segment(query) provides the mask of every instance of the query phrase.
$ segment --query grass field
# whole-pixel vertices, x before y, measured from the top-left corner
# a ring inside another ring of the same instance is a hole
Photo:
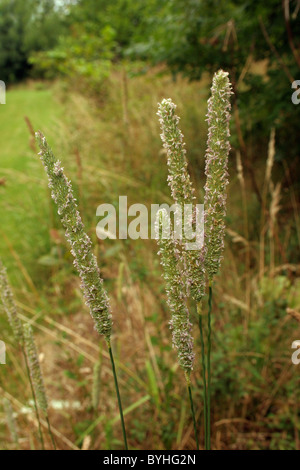
[[[46,233],[48,232],[47,211],[47,197],[43,177],[43,170],[35,154],[33,138],[24,117],[28,117],[34,129],[43,127],[51,140],[54,136],[57,125],[62,114],[62,108],[54,97],[53,90],[40,84],[33,84],[25,88],[18,88],[7,91],[7,105],[0,107],[1,143],[0,175],[3,182],[0,188],[1,230],[0,252],[9,269],[16,265],[17,260],[12,255],[12,250],[19,257],[21,262],[30,269],[38,256],[45,248]],[[17,270],[12,270],[12,276],[17,275]]]
[[[84,222],[94,245],[106,286],[110,294],[114,321],[113,338],[131,448],[141,449],[194,449],[195,445],[184,381],[170,344],[169,319],[156,244],[150,240],[96,240],[96,207],[103,202],[117,204],[119,195],[127,195],[129,204],[136,202],[150,204],[170,201],[165,156],[162,151],[156,114],[158,100],[170,96],[178,106],[182,129],[186,139],[191,175],[197,189],[198,200],[202,202],[204,179],[204,155],[206,144],[206,102],[209,92],[207,78],[200,83],[175,82],[168,76],[151,73],[130,79],[119,73],[112,74],[107,96],[96,99],[89,98],[58,83],[51,85],[36,83],[7,91],[7,105],[1,107],[0,204],[1,211],[0,240],[0,256],[6,265],[23,319],[30,319],[34,326],[50,403],[50,415],[59,448],[89,447],[95,449],[122,448],[120,425],[114,395],[107,353],[101,345],[81,296],[79,283],[59,221],[49,195],[45,175],[24,116],[29,118],[33,128],[43,131],[74,184]],[[214,296],[212,397],[213,403],[213,449],[299,449],[298,424],[299,383],[297,367],[291,363],[291,343],[300,336],[299,323],[286,314],[286,307],[299,308],[299,266],[293,256],[297,219],[292,210],[281,217],[279,202],[271,184],[266,197],[267,213],[264,222],[264,246],[260,231],[261,209],[251,190],[247,175],[242,180],[233,151],[230,160],[230,182],[227,223],[226,253]],[[29,400],[30,394],[19,353],[13,341],[4,313],[0,310],[1,339],[5,338],[8,350],[7,366],[0,368],[1,393],[9,397],[17,414],[21,448],[37,448],[36,431],[22,408]],[[199,343],[193,379],[198,420],[203,412]],[[100,359],[101,365],[99,405],[95,410],[92,406],[93,368]],[[0,413],[0,439],[2,448],[13,448],[14,444],[7,437],[4,415]],[[265,162],[257,170],[259,184],[264,184]],[[292,194],[284,193],[280,203],[288,207]],[[279,244],[272,245],[269,233],[278,236]],[[246,186],[247,196],[243,201],[243,180]],[[281,243],[288,259],[282,258]],[[263,271],[260,255],[263,250]]]

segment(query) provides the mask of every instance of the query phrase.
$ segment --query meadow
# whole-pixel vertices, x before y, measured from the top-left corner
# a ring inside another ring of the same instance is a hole
[[[183,376],[177,363],[168,325],[170,315],[155,240],[99,240],[96,236],[96,207],[103,202],[117,206],[119,195],[128,195],[128,204],[171,203],[167,179],[166,155],[161,145],[159,123],[156,115],[158,102],[169,97],[176,103],[187,146],[189,169],[199,202],[203,201],[204,169],[207,129],[205,118],[211,78],[205,75],[201,81],[191,82],[184,78],[172,79],[161,67],[133,77],[117,66],[111,73],[106,92],[96,98],[72,88],[63,81],[31,81],[9,88],[6,103],[0,110],[1,139],[0,174],[0,257],[7,268],[21,319],[30,322],[34,330],[49,403],[49,415],[55,440],[59,449],[122,449],[122,437],[108,354],[83,302],[78,279],[37,152],[33,132],[39,129],[46,135],[55,155],[61,160],[65,172],[72,181],[85,227],[93,242],[94,249],[111,302],[113,317],[113,341],[129,444],[132,449],[194,449],[196,445]],[[300,338],[300,326],[296,316],[300,306],[299,258],[300,222],[295,189],[292,184],[288,164],[276,161],[276,132],[271,131],[269,143],[255,163],[255,176],[263,201],[257,199],[240,153],[233,147],[229,159],[229,179],[224,260],[214,290],[212,352],[212,449],[299,449],[299,367],[291,362],[292,342]],[[22,361],[4,312],[0,306],[0,338],[6,342],[8,363],[0,367],[1,395],[9,399],[14,411],[18,437],[17,442],[9,433],[5,411],[0,408],[0,441],[2,449],[37,449],[39,445],[29,386]],[[197,421],[201,422],[203,411],[200,344],[197,340],[197,352],[192,380]],[[194,333],[197,339],[197,312],[191,305]],[[204,428],[200,426],[200,449],[204,444]],[[51,442],[45,433],[46,448],[52,449]]]

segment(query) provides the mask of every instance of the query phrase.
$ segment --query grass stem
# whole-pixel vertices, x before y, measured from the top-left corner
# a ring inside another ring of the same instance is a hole
[[[109,352],[112,368],[114,379],[115,386],[118,402],[120,416],[122,428],[123,436],[126,451],[128,449],[126,433],[124,418],[121,400],[118,383],[113,354],[110,343],[108,343],[108,346]]]
[[[54,450],[56,450],[56,446],[53,434],[51,430],[51,428],[49,418],[47,413],[46,418],[47,424],[48,426],[48,430],[52,443]]]
[[[204,337],[203,330],[201,305],[200,301],[197,305],[198,320],[200,333],[201,347],[201,355],[202,367],[203,389],[204,413],[204,422],[205,444],[205,448],[207,451],[207,437],[208,439],[207,432],[207,394],[206,373],[205,356]]]
[[[42,434],[40,418],[38,409],[36,397],[35,395],[32,381],[29,368],[27,357],[25,352],[23,349],[23,354],[26,366],[27,373],[31,389],[33,400],[35,412],[38,424],[38,428],[39,436],[42,448],[42,450],[45,450],[44,443],[43,434]]]
[[[207,450],[210,450],[211,446],[211,322],[212,300],[212,287],[213,286],[209,285],[209,296],[208,303],[209,307],[208,314],[208,334],[207,339],[208,337],[207,346]]]
[[[192,413],[194,431],[196,442],[197,450],[199,450],[199,443],[197,429],[195,414],[193,400],[191,386],[189,377],[185,377],[187,378],[187,384],[189,397],[191,410],[191,415]]]

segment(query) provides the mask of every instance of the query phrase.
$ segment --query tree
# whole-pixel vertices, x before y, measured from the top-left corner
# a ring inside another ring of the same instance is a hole
[[[293,80],[299,78],[300,53],[299,42],[300,28],[299,15],[299,2],[286,0],[281,3],[276,0],[258,0],[254,2],[242,0],[165,0],[155,16],[149,19],[147,23],[153,27],[143,44],[132,45],[131,50],[136,51],[142,50],[144,57],[148,57],[155,63],[166,63],[175,75],[181,73],[193,80],[200,79],[204,71],[212,73],[221,68],[229,71],[234,90],[234,111],[236,131],[233,145],[241,148],[245,155],[245,161],[253,160],[261,149],[266,147],[271,127],[277,127],[276,155],[278,159],[299,157],[298,132],[298,124],[300,116],[300,106],[293,105],[291,101]]]
[[[59,35],[64,30],[64,19],[61,15],[61,11],[56,5],[55,0],[0,0],[0,41],[1,45],[0,56],[1,79],[9,84],[13,82],[18,81],[26,77],[30,70],[31,66],[28,60],[32,51],[45,50],[51,48],[55,45]]]

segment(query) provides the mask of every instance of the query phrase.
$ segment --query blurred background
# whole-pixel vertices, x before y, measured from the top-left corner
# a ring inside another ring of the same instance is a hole
[[[96,236],[96,207],[103,202],[118,205],[119,195],[128,195],[128,204],[171,202],[157,116],[157,104],[163,97],[174,100],[186,141],[189,166],[199,203],[203,203],[204,161],[207,133],[206,114],[212,76],[220,67],[229,72],[233,87],[226,246],[223,264],[214,289],[212,368],[212,445],[213,449],[299,449],[299,365],[292,364],[292,342],[300,339],[300,287],[299,148],[300,96],[292,102],[293,82],[300,78],[300,1],[192,0],[0,0],[0,79],[6,83],[6,104],[0,107],[0,256],[7,269],[21,318],[32,322],[38,346],[50,408],[49,414],[59,448],[122,449],[122,437],[108,355],[83,302],[78,279],[57,213],[49,194],[45,173],[37,154],[33,131],[42,130],[73,183],[82,217],[93,244],[111,301],[114,322],[113,341],[131,449],[195,449],[195,444],[183,372],[178,368],[168,323],[170,317],[155,240],[99,240]],[[2,449],[34,449],[39,447],[24,364],[1,305],[0,310],[0,339],[6,343],[8,364],[0,366],[0,393],[11,401],[17,428],[17,437],[9,430],[7,414],[0,404],[0,445]],[[195,325],[197,355],[192,379],[198,423],[202,423],[203,407],[198,331]],[[196,326],[197,314],[191,305],[191,315]],[[100,372],[95,380],[95,363]],[[203,448],[203,427],[199,432]]]

